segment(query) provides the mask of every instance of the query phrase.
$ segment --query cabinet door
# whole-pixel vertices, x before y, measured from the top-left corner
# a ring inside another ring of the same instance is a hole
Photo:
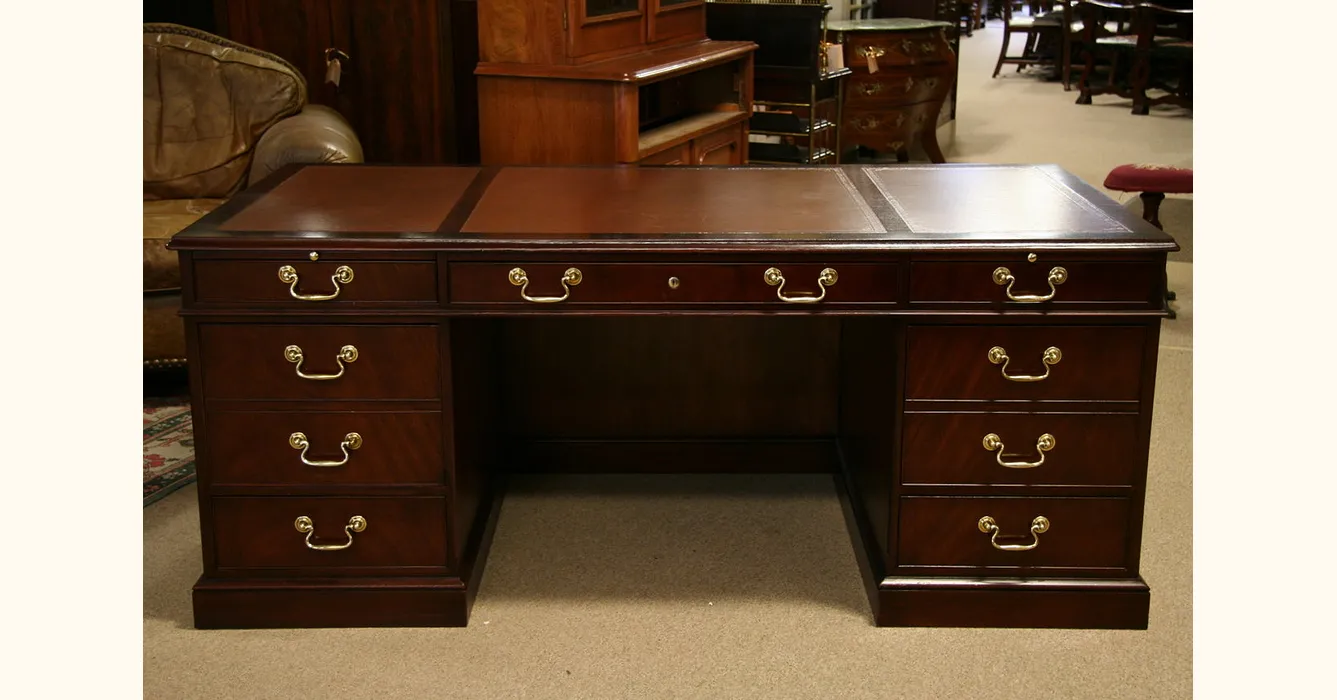
[[[740,123],[699,137],[693,141],[692,150],[693,162],[698,165],[744,165],[746,139],[744,125]]]
[[[278,55],[292,64],[302,73],[308,84],[309,102],[325,103],[325,49],[334,46],[330,0],[225,0],[225,6],[219,15],[223,25],[219,29],[221,35],[247,46]]]
[[[606,55],[611,56],[644,45],[646,41],[645,7],[647,0],[566,0],[569,4],[567,8],[568,13],[570,56],[579,60],[589,60]]]
[[[638,165],[685,165],[694,164],[691,141],[645,157],[638,161]]]
[[[679,41],[690,38],[705,38],[705,0],[648,0],[649,8],[647,19],[647,43],[660,43],[672,40]]]

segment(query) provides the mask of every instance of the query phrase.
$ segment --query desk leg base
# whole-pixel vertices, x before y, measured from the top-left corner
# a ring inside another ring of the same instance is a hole
[[[874,604],[876,624],[881,626],[1131,629],[1145,630],[1148,626],[1149,588],[1141,579],[1123,580],[1045,580],[1039,581],[991,579],[907,579],[888,578],[879,583]]]
[[[193,591],[194,623],[200,629],[355,627],[458,627],[467,625],[470,601],[463,582],[457,578],[402,580],[383,579],[340,583],[313,583],[237,581],[200,579]]]

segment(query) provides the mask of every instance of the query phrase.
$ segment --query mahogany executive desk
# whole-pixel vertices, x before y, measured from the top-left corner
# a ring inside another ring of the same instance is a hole
[[[481,575],[508,471],[828,472],[835,475],[878,625],[1146,627],[1149,595],[1138,565],[1159,325],[1165,310],[1165,257],[1175,242],[1055,166],[827,167],[823,168],[413,167],[344,165],[291,167],[242,194],[173,239],[181,259],[196,435],[204,571],[193,592],[198,627],[464,625]]]

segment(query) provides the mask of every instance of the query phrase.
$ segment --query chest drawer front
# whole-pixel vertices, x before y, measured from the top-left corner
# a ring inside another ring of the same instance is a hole
[[[865,109],[891,104],[912,104],[934,99],[947,90],[949,82],[937,76],[925,76],[921,73],[904,70],[889,70],[871,74],[864,72],[855,72],[848,76],[845,88],[846,94],[845,109]]]
[[[910,265],[910,303],[993,305],[1022,308],[1040,308],[1076,305],[1126,308],[1158,308],[1161,304],[1164,267],[1148,262],[1068,262],[1060,260],[1028,262],[1019,256],[990,262],[915,262]],[[1022,300],[1014,302],[1008,295]]]
[[[205,395],[212,399],[396,399],[439,399],[438,328],[430,325],[263,325],[203,324],[199,327]]]
[[[900,502],[899,565],[903,567],[950,567],[1018,569],[1035,567],[1092,569],[1101,574],[1126,567],[1127,530],[1129,522],[1129,501],[1119,498],[1101,498],[903,497]],[[982,528],[980,521],[987,517],[997,530],[996,538],[988,524]],[[1048,527],[1035,527],[1041,517]]]
[[[1014,400],[1135,401],[1140,395],[1145,329],[1141,326],[981,326],[913,326],[907,329],[906,399],[948,400]]]
[[[209,414],[209,462],[213,485],[313,485],[408,484],[443,485],[441,418],[440,412],[295,412],[219,412]]]
[[[569,263],[456,263],[451,265],[451,303],[533,305],[558,310],[563,306],[631,304],[694,305],[727,304],[760,304],[785,306],[809,303],[804,301],[784,302],[779,295],[800,300],[823,294],[821,301],[810,304],[894,304],[898,296],[898,268],[894,263],[880,264],[830,262],[824,263],[689,264],[587,263],[576,261]],[[528,286],[514,284],[513,270],[521,269]],[[522,292],[535,299],[563,299],[559,302],[540,303],[523,299]],[[579,283],[569,283],[568,270],[578,270]],[[769,269],[777,269],[782,284],[775,277],[766,275]],[[830,268],[835,274],[824,278],[822,273]]]
[[[295,259],[291,261],[196,260],[193,267],[196,304],[261,304],[317,310],[330,307],[371,306],[394,304],[435,304],[438,300],[436,266],[433,261],[366,262],[362,261],[306,261]]]
[[[368,574],[378,573],[373,568],[422,567],[444,568],[448,565],[444,498],[436,497],[373,497],[351,498],[311,497],[217,497],[213,499],[215,549],[219,569],[258,569],[311,570],[312,576],[329,569],[371,569]],[[309,533],[296,527],[299,517],[309,520]],[[362,520],[361,530],[353,521],[358,515]]]
[[[940,32],[888,32],[884,33],[853,32],[844,34],[842,42],[845,48],[845,65],[860,71],[867,71],[869,66],[868,53],[874,54],[879,71],[892,67],[947,62],[951,57],[951,47],[941,39]]]
[[[1140,468],[1137,414],[986,413],[904,413],[904,436],[901,471],[902,483],[909,485],[1034,485],[1057,486],[1131,486]]]

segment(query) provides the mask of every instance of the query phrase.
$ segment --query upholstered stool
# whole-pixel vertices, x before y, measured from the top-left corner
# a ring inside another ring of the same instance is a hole
[[[1104,183],[1105,188],[1118,191],[1131,192],[1139,192],[1143,203],[1143,218],[1158,228],[1163,228],[1159,219],[1159,208],[1167,193],[1192,193],[1192,169],[1153,164],[1126,164],[1114,168],[1108,175]],[[1171,302],[1176,299],[1175,292],[1167,290],[1166,299]],[[1173,319],[1177,316],[1173,309],[1169,309],[1169,318]]]

